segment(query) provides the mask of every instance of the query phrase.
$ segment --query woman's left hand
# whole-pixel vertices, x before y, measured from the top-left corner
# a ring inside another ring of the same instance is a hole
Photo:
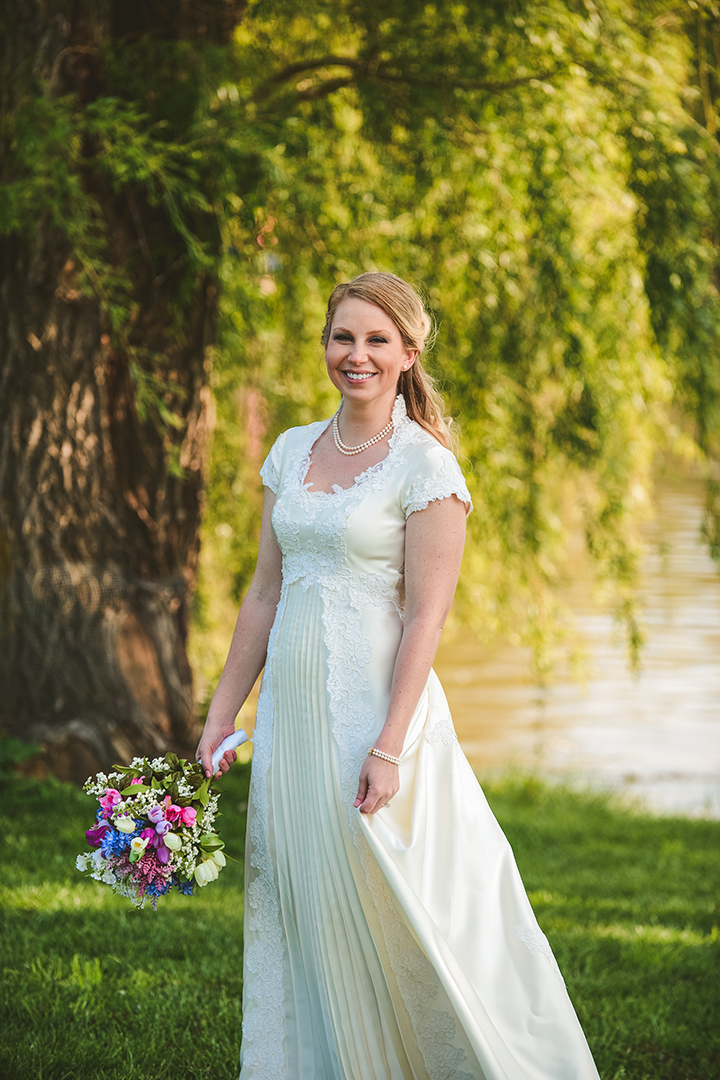
[[[373,755],[368,755],[361,770],[357,795],[354,805],[362,814],[373,814],[377,811],[389,805],[390,801],[400,788],[398,766]]]

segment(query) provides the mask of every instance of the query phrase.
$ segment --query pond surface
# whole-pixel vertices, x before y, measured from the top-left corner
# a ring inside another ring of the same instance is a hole
[[[720,817],[720,576],[699,536],[704,496],[702,481],[693,478],[661,482],[656,493],[657,515],[644,531],[648,547],[641,574],[647,638],[638,675],[630,673],[623,644],[618,641],[611,613],[592,603],[589,584],[580,577],[569,595],[578,633],[584,639],[588,660],[585,685],[580,685],[564,672],[557,673],[554,685],[541,693],[533,683],[527,650],[507,645],[491,650],[460,635],[441,644],[435,666],[446,692],[461,743],[473,766],[485,772],[512,765],[626,791],[641,797],[652,809]]]

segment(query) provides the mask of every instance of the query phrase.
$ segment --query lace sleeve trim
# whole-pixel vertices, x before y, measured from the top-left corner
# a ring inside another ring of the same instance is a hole
[[[268,455],[260,470],[260,476],[264,486],[268,487],[276,495],[279,487],[279,477],[277,469],[272,459],[272,451]]]
[[[439,475],[419,479],[413,483],[407,498],[402,506],[406,519],[412,513],[425,509],[430,502],[456,495],[466,505],[468,514],[472,509],[472,500],[465,481],[455,460],[452,456],[447,456],[443,463],[442,469]]]

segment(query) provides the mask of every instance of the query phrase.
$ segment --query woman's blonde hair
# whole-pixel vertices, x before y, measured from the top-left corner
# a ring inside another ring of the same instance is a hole
[[[321,339],[323,346],[327,346],[335,313],[342,300],[353,297],[378,306],[392,319],[400,333],[405,347],[418,353],[414,363],[408,370],[401,372],[397,390],[404,396],[408,416],[432,435],[445,447],[454,449],[455,439],[451,429],[452,422],[446,414],[444,401],[435,387],[434,382],[421,363],[422,352],[432,344],[434,337],[433,324],[418,293],[406,282],[393,274],[384,272],[367,272],[356,277],[351,281],[335,287],[329,299],[324,330]]]

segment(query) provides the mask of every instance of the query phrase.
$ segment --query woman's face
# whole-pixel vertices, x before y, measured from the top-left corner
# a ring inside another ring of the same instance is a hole
[[[353,296],[340,302],[334,316],[325,355],[328,373],[332,382],[348,401],[378,401],[387,396],[392,407],[400,373],[411,366],[417,354],[415,350],[408,350],[404,344],[398,328],[390,317],[377,306]]]

